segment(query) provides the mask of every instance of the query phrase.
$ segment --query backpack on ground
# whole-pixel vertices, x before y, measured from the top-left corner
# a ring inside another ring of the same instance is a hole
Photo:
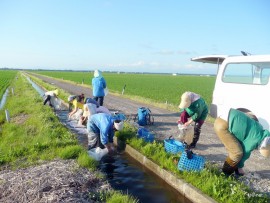
[[[141,108],[138,108],[137,114],[135,118],[136,121],[137,119],[137,123],[141,126],[149,125],[153,125],[154,123],[154,118],[151,114],[151,110],[149,108],[143,107],[139,107]]]

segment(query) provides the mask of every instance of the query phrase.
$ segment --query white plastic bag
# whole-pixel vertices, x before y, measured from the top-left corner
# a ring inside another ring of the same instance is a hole
[[[91,149],[88,151],[89,156],[90,156],[96,160],[98,161],[102,160],[100,159],[107,154],[108,154],[108,149],[106,148],[102,149],[99,147]]]
[[[186,126],[182,124],[178,124],[179,133],[178,136],[175,137],[175,139],[179,140],[179,141],[187,143],[189,146],[192,143],[194,135],[194,126],[190,125]]]
[[[104,93],[106,97],[107,96],[109,92],[108,88],[107,87],[104,89]]]

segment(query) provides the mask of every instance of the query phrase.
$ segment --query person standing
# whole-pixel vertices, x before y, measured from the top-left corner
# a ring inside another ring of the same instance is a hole
[[[194,128],[194,135],[192,143],[188,146],[191,148],[195,148],[200,136],[201,130],[201,128],[208,114],[208,107],[204,99],[198,94],[191,92],[184,92],[181,97],[181,101],[179,106],[180,110],[180,119],[178,120],[178,124],[181,124],[185,126],[191,125],[193,122],[195,123]]]
[[[102,75],[101,71],[97,70],[95,70],[94,73],[94,78],[92,78],[92,82],[93,96],[94,100],[96,100],[99,104],[99,106],[103,106],[104,99],[105,93],[104,89],[107,87],[106,82],[106,81]]]
[[[245,161],[250,157],[252,151],[258,148],[261,155],[267,158],[270,156],[270,133],[268,130],[264,130],[261,124],[260,124],[255,116],[249,113],[245,113],[236,109],[231,108],[228,113],[228,115],[222,116],[216,119],[214,123],[214,129],[217,135],[226,148],[228,155],[223,165],[222,171],[227,175],[232,175],[230,174],[236,173],[236,175],[244,175],[244,171],[243,169]]]
[[[43,105],[46,105],[47,101],[50,107],[54,107],[53,104],[53,99],[54,101],[57,97],[58,98],[59,91],[58,89],[51,91],[49,91],[44,93],[44,100]]]
[[[120,120],[114,120],[114,119],[110,114],[104,113],[99,113],[90,116],[87,122],[88,140],[88,150],[93,149],[91,148],[99,147],[102,149],[107,148],[110,154],[114,151],[113,140],[114,135],[115,131],[122,131],[124,122]]]

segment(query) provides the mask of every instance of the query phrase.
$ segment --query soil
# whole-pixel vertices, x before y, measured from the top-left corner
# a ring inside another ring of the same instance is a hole
[[[97,192],[111,191],[111,187],[106,180],[101,180],[97,173],[79,167],[75,160],[55,160],[50,162],[45,162],[38,166],[29,167],[25,169],[20,169],[15,171],[7,170],[0,171],[0,202],[10,203],[19,202],[23,202],[28,203],[33,202],[78,202],[82,203],[97,202],[96,196]]]
[[[150,108],[153,116],[154,116],[154,125],[145,127],[154,133],[156,140],[163,140],[177,134],[177,121],[179,118],[179,112],[172,112],[172,111],[147,104],[135,101],[119,96],[115,96],[109,93],[104,100],[104,106],[108,108],[111,111],[118,111],[123,113],[128,117],[136,114],[138,107],[146,106]],[[270,196],[270,160],[262,157],[260,155],[258,150],[254,150],[252,153],[250,158],[246,161],[244,169],[246,175],[240,178],[244,183],[250,186],[253,190],[265,193]],[[202,127],[201,135],[196,147],[193,152],[205,157],[208,162],[218,165],[221,168],[224,161],[227,155],[227,153],[223,145],[214,132],[212,123],[206,122]],[[84,93],[86,97],[92,97],[92,90],[88,87],[68,82],[62,80],[58,80],[43,76],[37,76],[41,79],[46,82],[53,84],[58,87],[65,90],[71,94],[77,94]]]

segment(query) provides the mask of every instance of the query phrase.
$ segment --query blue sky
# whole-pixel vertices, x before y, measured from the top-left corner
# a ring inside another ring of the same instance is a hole
[[[0,68],[6,67],[13,68],[32,68],[86,70],[99,69],[103,71],[128,71],[170,73],[185,73],[216,74],[216,65],[211,65],[191,62],[189,58],[205,55],[214,54],[239,55],[241,50],[256,54],[270,54],[270,0],[233,0],[221,1],[205,0],[201,1],[187,0],[82,0],[0,0]]]

